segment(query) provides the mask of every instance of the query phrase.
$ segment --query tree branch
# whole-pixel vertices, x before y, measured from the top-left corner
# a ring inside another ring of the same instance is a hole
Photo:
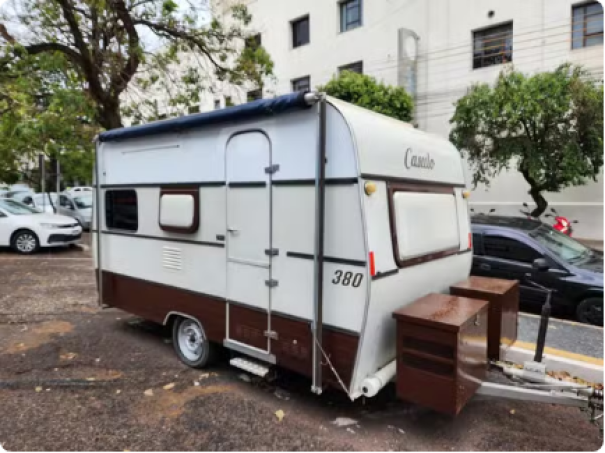
[[[118,17],[123,24],[128,36],[128,59],[123,68],[112,76],[110,82],[110,89],[113,95],[119,95],[126,87],[136,72],[140,63],[139,36],[135,26],[135,23],[130,15],[126,6],[123,0],[113,0],[114,6]]]
[[[198,38],[183,31],[172,28],[163,24],[156,23],[140,18],[135,20],[135,24],[143,25],[155,32],[162,35],[182,40],[194,44],[210,61],[216,68],[224,71],[228,71],[228,69],[217,62],[207,48],[206,44]]]

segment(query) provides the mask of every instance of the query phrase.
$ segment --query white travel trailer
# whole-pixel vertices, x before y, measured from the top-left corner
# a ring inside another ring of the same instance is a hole
[[[450,143],[393,119],[316,93],[299,93],[225,109],[102,133],[97,140],[94,246],[101,302],[173,327],[175,349],[182,360],[192,366],[205,366],[216,344],[233,350],[232,364],[262,375],[274,364],[310,376],[316,393],[329,384],[343,388],[351,398],[374,394],[394,375],[395,327],[392,312],[429,293],[447,293],[449,286],[468,277],[472,259],[469,218],[461,156]]]

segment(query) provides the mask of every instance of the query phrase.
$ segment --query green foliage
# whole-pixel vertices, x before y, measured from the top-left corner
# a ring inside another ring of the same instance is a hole
[[[390,86],[377,82],[375,78],[365,75],[349,71],[342,71],[338,77],[334,78],[324,86],[316,89],[326,92],[329,95],[345,101],[403,121],[412,121],[413,101],[410,95],[401,87]]]
[[[0,181],[13,183],[21,179],[31,180],[32,171],[37,164],[37,155],[42,152],[50,159],[59,158],[63,166],[63,172],[66,178],[85,180],[90,180],[92,173],[93,148],[92,139],[99,129],[89,124],[94,114],[94,109],[86,96],[78,86],[66,84],[69,78],[64,76],[65,63],[60,55],[42,55],[31,57],[22,54],[20,58],[13,60],[11,67],[0,71],[0,150]]]
[[[15,57],[14,50],[18,48],[30,55],[59,54],[63,57],[70,76],[85,90],[95,109],[94,121],[107,130],[122,126],[122,114],[126,113],[134,119],[147,120],[157,117],[157,112],[150,95],[161,102],[163,110],[169,107],[170,114],[183,114],[191,105],[199,104],[201,93],[212,94],[222,82],[242,85],[250,80],[257,86],[273,73],[273,64],[265,51],[259,48],[249,53],[244,45],[249,33],[245,29],[252,19],[245,5],[239,4],[229,8],[220,0],[189,0],[185,2],[174,0],[10,0],[14,7],[4,9],[5,14],[0,14],[0,53],[0,61],[9,61]],[[21,34],[18,40],[10,32],[11,26]]]
[[[530,194],[538,206],[532,215],[540,215],[547,207],[547,202],[542,195],[543,191],[557,192],[566,187],[583,184],[591,177],[595,182],[603,163],[603,83],[591,80],[582,68],[565,64],[553,71],[528,76],[512,69],[504,70],[493,87],[483,84],[472,86],[467,94],[456,102],[454,115],[450,121],[453,125],[449,139],[458,147],[471,165],[474,185],[481,183],[489,185],[489,181],[503,170],[514,167],[521,173],[530,186]]]

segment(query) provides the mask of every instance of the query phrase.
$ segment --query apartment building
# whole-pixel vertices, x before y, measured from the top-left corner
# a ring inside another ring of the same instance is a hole
[[[581,64],[596,78],[603,79],[603,8],[597,1],[579,2],[570,0],[246,0],[253,17],[252,29],[275,61],[275,84],[267,86],[265,96],[312,88],[325,83],[340,71],[346,69],[371,75],[389,84],[405,86],[416,100],[415,122],[420,129],[447,137],[450,129],[449,121],[454,111],[453,103],[475,82],[493,82],[505,65],[512,64],[521,71],[532,73],[553,69],[563,62]],[[601,180],[547,195],[550,204],[563,214],[580,222],[576,227],[576,236],[593,239],[603,239],[603,184]],[[527,184],[517,172],[511,171],[493,180],[490,187],[478,187],[471,198],[477,212],[494,208],[501,214],[517,214],[523,202],[531,203]],[[248,98],[257,97],[264,93],[250,92]]]

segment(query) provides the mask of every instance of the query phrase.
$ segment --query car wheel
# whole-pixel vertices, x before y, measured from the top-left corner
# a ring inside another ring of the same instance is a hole
[[[181,361],[190,367],[195,368],[203,368],[212,362],[216,354],[217,346],[209,341],[201,324],[196,319],[182,317],[178,317],[173,324],[173,345],[178,356]]]
[[[11,241],[11,245],[12,249],[18,253],[23,254],[31,254],[36,252],[39,248],[39,241],[35,233],[29,230],[19,230],[13,234]]]
[[[583,300],[578,306],[576,310],[576,317],[580,322],[594,325],[603,326],[603,299],[596,297],[591,297]]]

